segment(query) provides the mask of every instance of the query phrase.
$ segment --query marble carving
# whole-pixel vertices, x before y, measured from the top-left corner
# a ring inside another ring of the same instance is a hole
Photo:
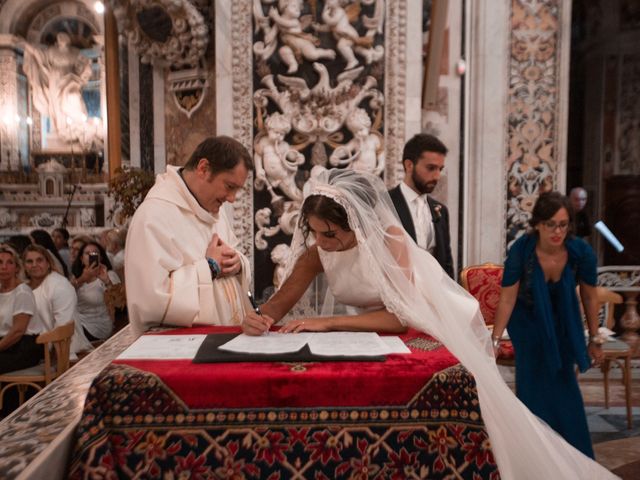
[[[71,40],[67,33],[59,32],[56,38],[56,44],[48,47],[35,46],[24,42],[24,71],[29,81],[35,108],[50,119],[51,127],[48,138],[48,143],[51,148],[59,148],[67,144],[78,144],[87,149],[101,146],[103,129],[99,118],[88,121],[87,109],[82,96],[82,89],[88,82],[91,76],[91,62],[79,50],[70,44]]]
[[[385,171],[384,137],[382,133],[384,113],[383,76],[385,2],[381,0],[302,2],[298,0],[253,0],[254,37],[252,48],[255,64],[253,100],[255,127],[253,146],[256,171],[254,186],[257,192],[268,191],[268,204],[257,202],[254,216],[255,226],[255,247],[257,251],[271,251],[274,284],[281,282],[282,266],[286,260],[287,244],[282,241],[293,232],[301,207],[303,186],[311,174],[312,169],[337,167],[368,171],[380,175]]]

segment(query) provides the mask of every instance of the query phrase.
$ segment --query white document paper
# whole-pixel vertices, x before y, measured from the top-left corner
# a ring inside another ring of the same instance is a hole
[[[206,335],[200,334],[198,335],[144,335],[140,337],[116,358],[119,359],[135,359],[166,360],[187,359],[192,360],[206,337]]]
[[[411,351],[402,340],[399,336],[380,336],[381,340],[385,343],[388,349],[388,354],[411,354]]]
[[[313,333],[309,343],[311,353],[324,356],[374,356],[389,354],[389,349],[385,343],[376,332],[324,332],[322,333]]]
[[[283,334],[272,332],[268,332],[259,336],[251,336],[243,334],[239,335],[233,339],[219,347],[219,349],[233,352],[254,353],[267,354],[288,353],[297,352],[307,344],[311,334],[307,333]]]
[[[288,353],[297,352],[307,343],[312,354],[324,356],[377,356],[395,353],[412,353],[399,337],[381,337],[375,332],[316,332],[288,333],[284,334],[273,332],[269,332],[260,336],[250,336],[241,334],[218,348],[222,350],[246,353],[267,354]]]

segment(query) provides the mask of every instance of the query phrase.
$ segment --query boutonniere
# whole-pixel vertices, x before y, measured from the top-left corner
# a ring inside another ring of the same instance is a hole
[[[441,218],[441,212],[442,206],[440,205],[435,205],[434,208],[434,217],[433,221],[436,222]]]

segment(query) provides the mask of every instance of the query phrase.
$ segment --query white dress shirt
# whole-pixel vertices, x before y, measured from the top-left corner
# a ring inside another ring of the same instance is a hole
[[[405,183],[401,181],[400,189],[406,201],[410,211],[416,233],[416,242],[419,247],[427,250],[433,254],[435,247],[435,232],[430,208],[427,199],[427,194],[420,195],[413,190]]]

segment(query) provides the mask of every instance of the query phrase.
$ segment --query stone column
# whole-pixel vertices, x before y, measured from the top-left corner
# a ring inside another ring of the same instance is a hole
[[[17,73],[17,61],[15,51],[7,46],[0,46],[0,171],[16,171],[21,167],[18,155],[19,146],[18,141],[18,122],[16,121],[18,96]],[[5,42],[0,39],[0,45]]]
[[[109,167],[109,179],[113,178],[115,172],[121,165],[121,140],[119,66],[118,59],[119,53],[117,25],[112,10],[108,7],[104,14],[105,22],[105,64],[107,97],[108,99],[107,106],[108,138],[106,151]]]

